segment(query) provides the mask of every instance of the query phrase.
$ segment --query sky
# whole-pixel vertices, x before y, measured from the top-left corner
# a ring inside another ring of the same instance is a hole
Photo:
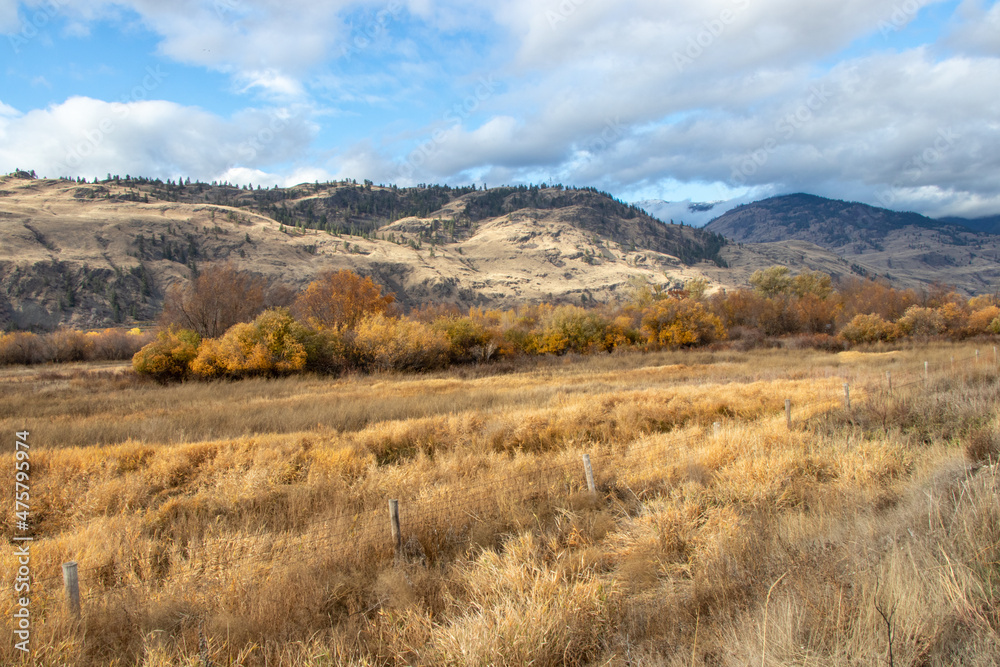
[[[95,178],[110,174],[282,186],[347,178],[396,185],[557,183],[596,187],[626,201],[667,200],[682,219],[687,202],[721,202],[711,213],[776,194],[803,192],[936,216],[1000,214],[1000,0],[518,0],[484,3],[467,0],[172,0],[0,0],[0,172],[34,168],[39,175]]]

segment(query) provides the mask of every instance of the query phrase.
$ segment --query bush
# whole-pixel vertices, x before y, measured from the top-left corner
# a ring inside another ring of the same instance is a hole
[[[160,382],[183,379],[189,374],[191,362],[196,358],[201,338],[197,332],[190,330],[179,330],[172,328],[159,333],[156,340],[142,347],[132,358],[133,369],[137,374],[150,376]]]
[[[99,333],[86,334],[90,340],[90,345],[88,351],[88,359],[95,360],[122,360],[132,358],[138,350],[150,341],[150,335],[142,333],[138,328],[130,331],[109,328]]]
[[[49,342],[42,337],[30,332],[14,332],[0,335],[0,364],[32,364],[43,363],[51,358]]]
[[[460,317],[449,317],[437,320],[432,326],[436,331],[440,331],[447,337],[449,344],[449,355],[452,362],[487,361],[497,351],[498,345],[493,333],[482,322],[467,316]]]
[[[938,336],[946,330],[946,325],[944,317],[938,309],[916,306],[911,306],[906,311],[904,315],[897,323],[901,333],[908,336],[925,337]]]
[[[419,371],[440,368],[446,365],[450,346],[445,334],[419,322],[377,314],[366,317],[359,322],[354,333],[353,348],[358,365],[364,369]]]
[[[600,314],[577,306],[567,305],[558,307],[549,314],[539,337],[539,353],[563,354],[570,351],[582,353],[605,349],[605,333],[608,323]]]
[[[649,346],[655,349],[664,348],[672,349],[707,344],[725,337],[725,330],[720,319],[715,315],[707,311],[701,303],[688,299],[681,300],[667,299],[656,302],[642,312],[642,328]]]
[[[883,342],[892,341],[899,337],[900,333],[899,329],[895,324],[888,322],[875,313],[866,315],[862,314],[857,315],[846,325],[842,329],[840,334],[843,339],[853,344]]]
[[[968,319],[966,333],[971,336],[989,333],[998,333],[991,329],[991,325],[1000,317],[1000,307],[993,305],[988,305],[971,313]]]
[[[71,329],[62,328],[48,335],[49,348],[50,352],[49,360],[61,363],[81,361],[93,358],[94,339],[96,335],[87,334]]]
[[[303,370],[306,365],[309,334],[305,327],[298,323],[283,309],[272,309],[262,313],[250,323],[235,324],[220,339],[205,340],[190,367],[194,373],[204,378],[221,377],[235,378],[259,375],[264,376],[283,375]]]

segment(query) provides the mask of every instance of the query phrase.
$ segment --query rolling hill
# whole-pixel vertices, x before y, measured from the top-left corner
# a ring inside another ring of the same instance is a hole
[[[401,189],[349,182],[303,185],[286,189],[243,189],[224,185],[166,183],[126,178],[94,183],[7,176],[0,180],[0,328],[49,328],[63,324],[86,327],[151,320],[159,311],[166,288],[214,262],[231,262],[293,288],[301,288],[323,270],[347,268],[375,278],[394,291],[405,309],[429,301],[471,305],[510,306],[528,301],[587,302],[614,300],[634,277],[677,284],[724,265],[725,240],[715,234],[677,225],[665,225],[635,208],[592,190],[528,187],[490,189],[431,187]]]
[[[764,244],[783,244],[793,241],[814,244],[839,256],[858,270],[882,276],[901,286],[921,288],[936,282],[951,285],[967,294],[994,292],[1000,285],[1000,237],[947,221],[934,220],[911,212],[898,212],[857,203],[830,199],[801,193],[771,198],[735,208],[710,222],[705,228],[738,242]]]

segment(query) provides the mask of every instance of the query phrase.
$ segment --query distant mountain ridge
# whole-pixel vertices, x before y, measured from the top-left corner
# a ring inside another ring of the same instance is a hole
[[[950,284],[968,293],[991,291],[1000,286],[1000,236],[979,231],[955,222],[935,220],[913,212],[897,212],[860,203],[830,199],[803,193],[795,193],[771,198],[734,208],[710,222],[705,228],[735,241],[746,243],[781,243],[793,240],[813,243],[836,254],[855,265],[910,286],[928,285],[935,282]]]

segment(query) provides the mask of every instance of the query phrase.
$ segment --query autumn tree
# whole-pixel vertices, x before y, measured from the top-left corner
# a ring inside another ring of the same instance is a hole
[[[385,314],[396,300],[393,294],[382,294],[382,288],[369,277],[364,278],[348,270],[335,271],[326,272],[308,286],[294,302],[293,311],[298,317],[317,329],[344,327],[353,328],[366,315]]]
[[[792,289],[792,279],[790,275],[790,270],[787,266],[775,265],[766,269],[755,271],[751,276],[749,281],[755,292],[765,297],[773,297],[786,294]]]
[[[706,344],[725,337],[726,333],[720,318],[710,312],[699,302],[689,299],[664,299],[656,302],[643,311],[642,330],[646,337],[648,345],[654,349],[664,348],[673,349]]]
[[[250,321],[267,307],[267,281],[262,277],[236,268],[231,264],[206,268],[185,286],[175,285],[168,290],[159,324],[165,328],[172,326],[195,331],[203,338],[217,338],[235,324]]]

